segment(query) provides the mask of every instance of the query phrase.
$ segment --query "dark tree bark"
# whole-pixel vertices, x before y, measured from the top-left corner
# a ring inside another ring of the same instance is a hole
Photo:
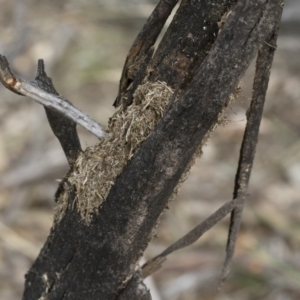
[[[173,21],[155,53],[153,46],[164,22],[177,1],[162,0],[134,44],[126,60],[115,106],[120,107],[125,111],[132,105],[138,86],[143,83],[163,81],[176,92],[172,101],[168,104],[163,116],[146,140],[142,142],[115,181],[107,197],[90,216],[90,221],[86,222],[78,211],[76,198],[79,189],[69,179],[75,171],[75,166],[67,175],[57,194],[57,202],[67,202],[67,207],[61,218],[57,219],[43,248],[26,276],[23,300],[42,299],[68,299],[72,300],[81,299],[152,299],[143,283],[140,274],[137,270],[138,261],[149,243],[158,220],[182,176],[190,166],[195,154],[218,122],[242,76],[262,44],[274,29],[281,9],[282,0],[262,0],[182,1]],[[66,190],[67,197],[63,199],[59,196]],[[88,160],[88,156],[80,156],[84,160]],[[80,151],[79,143],[75,148]]]

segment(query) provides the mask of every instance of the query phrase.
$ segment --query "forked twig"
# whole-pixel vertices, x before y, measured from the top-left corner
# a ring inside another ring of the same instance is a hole
[[[33,82],[28,82],[15,76],[10,69],[8,62],[5,56],[0,55],[0,80],[5,87],[17,94],[27,96],[33,99],[37,102],[51,109],[58,111],[71,120],[80,125],[95,135],[99,138],[104,138],[104,131],[101,125],[100,125],[85,114],[68,101],[60,96],[45,91],[41,89],[38,85]]]
[[[173,252],[188,246],[192,244],[196,241],[206,232],[210,229],[227,215],[234,209],[239,208],[243,200],[238,198],[233,200],[226,203],[205,220],[199,224],[185,235],[170,246],[161,253],[152,259],[147,262],[142,266],[143,276],[145,278],[158,270],[162,267],[162,263],[165,261],[167,256]]]
[[[231,219],[226,250],[226,256],[223,267],[219,287],[220,288],[226,279],[230,271],[230,267],[233,256],[237,238],[241,222],[242,214],[252,168],[259,131],[265,100],[267,90],[270,76],[270,72],[276,47],[277,38],[282,11],[282,7],[278,7],[278,15],[275,27],[269,38],[262,44],[257,57],[255,76],[253,86],[253,91],[251,104],[247,114],[247,123],[241,147],[238,167],[235,182],[233,198],[239,198],[243,201],[240,206],[235,208],[231,213]]]

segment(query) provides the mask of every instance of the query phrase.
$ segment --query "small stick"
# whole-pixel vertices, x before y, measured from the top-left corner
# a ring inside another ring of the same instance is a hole
[[[96,136],[100,139],[105,136],[104,130],[100,124],[93,120],[84,113],[77,108],[66,99],[62,98],[61,96],[55,95],[45,91],[40,88],[35,84],[16,77],[12,72],[9,67],[8,61],[5,56],[0,55],[0,80],[5,87],[17,94],[29,97],[48,108],[53,109],[61,113],[65,116],[86,129]]]
[[[241,223],[242,214],[250,177],[255,154],[256,145],[258,140],[259,129],[261,120],[270,76],[270,72],[276,47],[271,45],[276,45],[277,38],[282,11],[282,6],[278,8],[277,21],[274,28],[269,37],[262,45],[258,53],[255,76],[253,86],[253,92],[251,104],[248,112],[247,113],[247,123],[240,152],[239,162],[235,182],[233,197],[242,199],[242,205],[234,209],[231,214],[231,219],[228,236],[226,251],[226,256],[222,270],[219,288],[219,290],[229,274],[231,262],[233,257],[236,243]]]
[[[224,204],[216,211],[210,216],[191,230],[186,234],[166,249],[161,253],[152,259],[147,262],[142,266],[143,276],[145,278],[158,270],[162,267],[162,263],[165,261],[167,256],[177,250],[181,249],[190,245],[197,241],[202,235],[210,229],[227,215],[234,209],[240,207],[242,199],[235,199]]]

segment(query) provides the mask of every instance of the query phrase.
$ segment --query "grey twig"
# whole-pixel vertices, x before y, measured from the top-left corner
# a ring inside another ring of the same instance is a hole
[[[170,246],[161,253],[155,257],[144,264],[142,268],[144,278],[145,278],[158,270],[162,267],[162,263],[165,261],[167,256],[177,250],[181,249],[190,245],[197,241],[202,235],[210,229],[227,215],[234,209],[238,209],[243,200],[238,198],[233,200],[226,203],[205,220],[199,224],[185,235]]]
[[[24,80],[16,77],[12,72],[9,67],[8,61],[5,56],[0,55],[0,80],[4,86],[17,94],[27,96],[33,99],[37,102],[49,108],[57,111],[61,113],[65,116],[86,129],[99,138],[103,138],[105,133],[101,125],[100,125],[85,114],[68,101],[60,96],[47,92],[43,90],[33,83]]]

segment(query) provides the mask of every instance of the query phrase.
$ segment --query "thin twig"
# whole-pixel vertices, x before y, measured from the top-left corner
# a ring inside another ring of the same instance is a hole
[[[144,264],[142,268],[144,278],[145,278],[158,270],[162,267],[162,263],[165,261],[167,256],[173,252],[177,250],[181,249],[190,245],[197,241],[200,237],[228,214],[234,209],[238,208],[242,202],[240,198],[232,200],[226,203],[222,206],[209,217],[205,220],[199,224],[185,235],[170,246],[161,253],[155,257]]]
[[[269,46],[272,45],[276,45],[277,38],[282,11],[282,7],[278,6],[278,15],[275,27],[269,38],[263,43],[258,53],[255,76],[253,86],[253,92],[251,104],[248,112],[247,113],[247,123],[246,127],[240,152],[239,162],[236,176],[233,197],[242,199],[242,205],[234,209],[231,214],[231,219],[226,250],[226,256],[223,267],[221,277],[219,288],[220,288],[226,279],[230,271],[230,267],[233,256],[237,238],[241,222],[242,214],[250,177],[255,154],[256,145],[257,145],[260,124],[262,116],[265,99],[269,81],[271,68],[276,46]]]
[[[28,82],[15,76],[10,69],[8,62],[5,56],[0,55],[0,80],[6,88],[20,95],[28,96],[33,99],[37,102],[51,109],[58,111],[71,120],[80,125],[92,133],[99,138],[104,138],[104,131],[101,125],[100,125],[74,106],[68,100],[61,97],[44,91],[32,82]]]

